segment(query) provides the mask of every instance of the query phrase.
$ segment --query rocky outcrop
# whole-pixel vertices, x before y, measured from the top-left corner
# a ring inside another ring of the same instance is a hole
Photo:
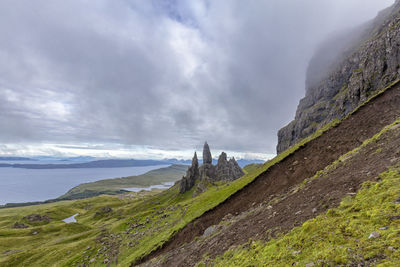
[[[215,166],[210,163],[205,163],[207,164],[203,164],[199,169],[199,174],[200,174],[199,178],[201,179],[205,179],[214,180],[215,174],[216,176],[215,170],[216,172]]]
[[[188,191],[195,185],[197,180],[204,181],[212,182],[217,181],[232,181],[244,175],[244,173],[234,158],[228,160],[225,152],[222,152],[219,157],[217,165],[214,166],[212,163],[212,157],[209,146],[206,141],[203,150],[203,165],[199,166],[196,152],[193,158],[191,167],[187,171],[186,175],[180,180],[180,193],[184,193]],[[198,191],[200,192],[204,192],[204,188]]]
[[[47,223],[51,221],[51,218],[45,215],[35,214],[31,214],[22,218],[30,223],[46,222]]]
[[[224,152],[222,152],[218,160],[218,164],[216,165],[215,176],[216,177],[220,180],[225,180],[230,181],[235,180],[240,177],[244,175],[244,173],[236,161],[235,158],[231,158],[228,162],[227,158],[227,154]]]
[[[207,142],[205,142],[203,149],[203,165],[208,164],[212,164],[212,157],[209,146]]]
[[[215,178],[215,167],[216,166],[212,165],[212,157],[211,152],[209,146],[207,142],[205,142],[203,149],[203,165],[199,168],[200,179],[212,179],[214,176]]]
[[[17,229],[24,229],[29,227],[29,226],[25,224],[20,222],[16,222],[12,227],[12,228]]]
[[[352,111],[372,95],[400,78],[400,1],[398,0],[393,6],[379,13],[374,20],[358,28],[330,39],[327,43],[320,48],[311,61],[307,72],[306,95],[299,103],[294,120],[278,132],[278,139],[277,152],[280,153],[298,141],[306,137],[334,119],[340,119]]]
[[[194,186],[197,179],[199,179],[199,166],[198,161],[197,154],[196,151],[192,160],[192,164],[191,167],[189,167],[187,171],[186,176],[183,177],[180,182],[180,193],[184,193],[188,191]]]

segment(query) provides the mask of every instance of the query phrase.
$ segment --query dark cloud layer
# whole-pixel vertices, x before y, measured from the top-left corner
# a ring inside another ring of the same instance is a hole
[[[218,149],[274,153],[276,143],[276,132],[293,117],[298,100],[303,96],[306,67],[315,47],[332,32],[356,25],[373,17],[381,9],[391,4],[393,0],[378,1],[374,0],[305,0],[225,1],[221,0],[185,1],[157,1],[101,0],[97,1],[3,0],[0,5],[0,143],[7,144],[43,142],[143,145],[164,149],[189,149],[207,140]]]

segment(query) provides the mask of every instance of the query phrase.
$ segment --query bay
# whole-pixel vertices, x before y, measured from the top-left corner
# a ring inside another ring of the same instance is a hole
[[[156,165],[158,166],[135,167],[111,168],[91,168],[69,169],[33,169],[11,168],[0,168],[0,206],[9,203],[16,203],[38,201],[44,201],[50,199],[56,198],[64,194],[70,189],[82,183],[92,182],[104,179],[125,177],[130,176],[143,174],[151,170],[170,166],[168,165]]]

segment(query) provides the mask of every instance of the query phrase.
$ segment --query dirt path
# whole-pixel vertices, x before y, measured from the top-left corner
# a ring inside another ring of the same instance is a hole
[[[228,214],[238,215],[251,209],[271,199],[275,196],[283,193],[289,188],[314,175],[318,170],[322,170],[340,156],[357,147],[365,140],[371,137],[385,126],[391,123],[400,116],[400,86],[397,85],[378,97],[373,101],[362,107],[350,117],[318,138],[308,143],[297,151],[269,169],[248,185],[239,191],[215,208],[207,212],[189,224],[168,241],[163,247],[144,258],[142,262],[170,251],[176,257],[168,257],[165,264],[171,266],[187,266],[196,262],[194,258],[187,261],[178,260],[182,257],[175,253],[183,244],[191,242],[197,236],[201,236],[209,226],[218,224]],[[237,230],[234,236],[218,237],[225,242],[218,242],[222,248],[216,250],[208,244],[204,249],[200,249],[192,256],[197,259],[206,251],[216,255],[226,250],[230,245],[243,243],[250,237],[254,237],[266,229],[270,229],[260,217],[260,225],[263,230],[254,226],[256,219],[249,221],[247,219],[242,222],[243,228],[236,224]],[[282,217],[274,225],[284,227],[287,217]],[[300,221],[303,216],[299,213],[295,220]],[[358,189],[355,185],[348,188]],[[278,214],[285,212],[277,209]],[[286,216],[295,216],[290,213]],[[304,218],[308,217],[305,212]]]

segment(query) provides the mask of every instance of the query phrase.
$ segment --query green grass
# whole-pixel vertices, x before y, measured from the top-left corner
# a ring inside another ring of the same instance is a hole
[[[84,194],[108,192],[112,194],[113,192],[120,193],[121,188],[138,187],[147,187],[153,185],[161,184],[165,182],[174,182],[182,178],[188,168],[188,165],[173,165],[168,167],[152,170],[142,175],[120,178],[99,180],[99,181],[89,183],[85,183],[77,186],[68,191],[65,195],[64,195],[59,198],[70,198]]]
[[[243,169],[242,169],[245,174],[251,173],[252,172],[263,165],[262,163],[253,163],[251,164],[246,165]]]
[[[269,168],[295,152],[309,141],[319,137],[326,131],[338,124],[340,120],[335,120],[319,129],[312,135],[304,139],[259,167],[250,168],[244,176],[230,183],[219,183],[208,187],[207,191],[193,198],[193,189],[185,194],[179,194],[177,186],[158,194],[151,192],[133,193],[131,197],[121,198],[109,196],[102,196],[73,201],[65,201],[35,206],[4,209],[0,210],[0,266],[72,266],[82,264],[88,264],[93,258],[95,266],[106,266],[105,259],[112,260],[116,248],[118,248],[118,263],[122,266],[127,266],[156,249],[171,238],[173,234],[195,219],[224,201],[231,195],[250,183]],[[12,225],[17,221],[21,222],[23,217],[33,213],[37,213],[51,217],[52,221],[44,225],[31,225],[26,229],[12,229]],[[81,214],[77,217],[78,223],[66,224],[60,221],[76,213]],[[97,190],[104,189],[108,181],[94,186]],[[112,211],[108,213],[98,213],[105,207],[111,207]],[[120,180],[125,188],[124,180]]]
[[[380,175],[382,182],[365,182],[362,188],[354,198],[348,197],[344,198],[338,208],[330,210],[326,213],[304,223],[301,227],[297,227],[287,234],[265,243],[261,242],[253,242],[246,247],[230,250],[214,262],[215,266],[291,266],[295,264],[302,266],[313,262],[316,266],[333,266],[368,262],[373,263],[378,262],[380,266],[400,266],[400,220],[391,220],[394,216],[398,216],[400,211],[400,205],[394,202],[400,195],[400,167],[395,167]],[[380,234],[380,238],[368,238],[373,231]]]

